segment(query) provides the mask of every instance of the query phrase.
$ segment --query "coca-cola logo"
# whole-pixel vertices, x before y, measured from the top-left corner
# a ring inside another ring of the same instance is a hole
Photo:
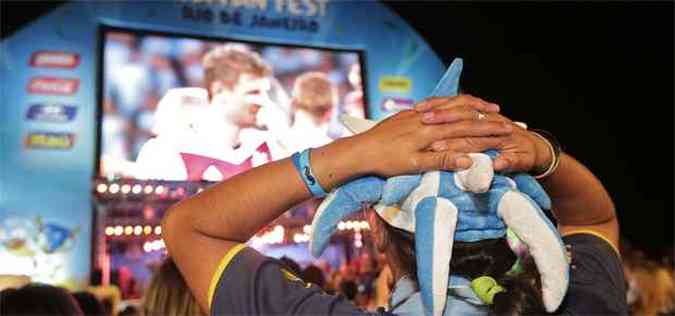
[[[79,85],[79,79],[69,78],[43,77],[37,77],[32,79],[29,83],[27,88],[28,92],[36,94],[66,95],[70,95],[75,93],[78,89]]]
[[[65,52],[55,51],[37,51],[32,54],[30,61],[30,65],[34,67],[61,68],[74,68],[78,66],[80,61],[80,58],[78,54]]]

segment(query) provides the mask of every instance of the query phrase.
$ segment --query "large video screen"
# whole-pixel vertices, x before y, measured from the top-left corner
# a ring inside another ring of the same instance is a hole
[[[110,179],[128,179],[180,181],[220,181],[247,169],[286,157],[302,149],[321,146],[346,135],[347,131],[339,124],[338,117],[343,114],[365,117],[363,54],[358,51],[248,42],[103,27],[101,33],[100,117],[98,175]]]

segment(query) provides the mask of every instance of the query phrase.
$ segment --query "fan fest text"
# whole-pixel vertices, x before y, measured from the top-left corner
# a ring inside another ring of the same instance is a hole
[[[182,0],[187,4],[182,7],[181,17],[186,20],[204,23],[215,23],[256,28],[263,28],[282,29],[290,31],[318,32],[320,23],[314,18],[321,18],[327,15],[328,0]],[[252,16],[243,14],[242,8],[256,12]],[[223,10],[213,10],[211,6],[206,5],[217,5],[222,6]],[[279,15],[269,16],[264,13],[271,10]]]

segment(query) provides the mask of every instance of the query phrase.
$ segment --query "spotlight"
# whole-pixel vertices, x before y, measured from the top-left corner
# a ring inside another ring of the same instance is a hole
[[[157,235],[161,235],[162,231],[162,230],[161,226],[155,226],[154,231],[155,234]]]
[[[119,236],[121,236],[123,233],[123,227],[119,225],[114,228],[114,235]]]
[[[142,233],[143,229],[140,225],[138,225],[134,227],[134,232],[133,230],[134,235],[140,235]]]
[[[118,193],[120,188],[118,184],[114,183],[109,186],[109,192],[113,194],[114,194]]]
[[[131,226],[126,226],[124,229],[125,236],[126,235],[131,235],[133,232],[133,227]]]
[[[106,184],[102,183],[101,183],[97,185],[96,189],[98,193],[102,193],[101,194],[106,192],[108,188]]]
[[[113,227],[109,226],[105,228],[105,235],[107,236],[111,236],[115,233],[115,229]]]
[[[121,192],[124,194],[128,194],[131,190],[131,186],[129,184],[125,184],[121,186]]]
[[[148,225],[147,225],[143,228],[143,232],[145,235],[149,235],[152,231],[152,227]]]
[[[160,185],[161,186],[157,186],[154,191],[156,193],[154,194],[160,195],[164,193],[165,189],[164,187]]]
[[[135,194],[137,194],[141,193],[142,189],[142,186],[139,184],[135,184],[132,188],[132,192]]]
[[[309,236],[305,234],[295,233],[293,239],[295,243],[300,243],[309,241]]]
[[[152,193],[154,189],[152,185],[146,185],[144,188],[144,193],[146,194],[150,194]]]

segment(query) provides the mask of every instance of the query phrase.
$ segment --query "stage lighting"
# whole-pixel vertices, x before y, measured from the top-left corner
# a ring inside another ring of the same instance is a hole
[[[162,185],[158,186],[154,189],[155,194],[159,195],[163,194],[165,190],[164,186],[160,186]]]
[[[360,248],[363,246],[362,237],[361,233],[357,231],[354,235],[354,240],[355,240],[354,244],[356,248]]]
[[[300,243],[309,241],[310,238],[308,234],[295,233],[293,239],[295,243]]]
[[[97,185],[97,189],[96,187],[98,193],[102,193],[101,194],[106,192],[108,188],[106,184],[102,183],[101,183]]]

